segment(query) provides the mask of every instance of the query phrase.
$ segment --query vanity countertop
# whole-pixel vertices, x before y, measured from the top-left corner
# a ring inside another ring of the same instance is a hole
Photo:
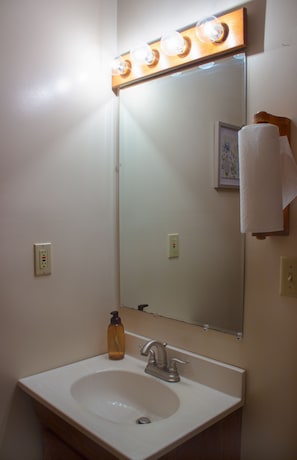
[[[177,394],[180,403],[177,411],[167,418],[146,425],[118,423],[107,420],[87,410],[73,398],[71,390],[73,383],[85,376],[108,370],[124,371],[144,375],[145,361],[127,354],[123,360],[117,361],[109,361],[107,353],[58,368],[20,379],[18,385],[30,396],[121,460],[152,460],[156,459],[217,422],[244,405],[244,392],[245,370],[172,347],[168,347],[168,354],[190,362],[181,369],[181,381],[177,383],[161,382]],[[128,340],[128,352],[132,344],[134,351],[136,343],[144,343],[146,338],[131,334]],[[148,380],[156,377],[147,376]],[[150,398],[155,398],[153,393]]]

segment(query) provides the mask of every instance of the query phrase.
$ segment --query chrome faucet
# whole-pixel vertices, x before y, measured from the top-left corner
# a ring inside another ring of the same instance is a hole
[[[149,356],[149,360],[145,369],[145,372],[156,377],[164,380],[168,382],[176,382],[180,381],[180,376],[179,376],[176,364],[187,364],[187,362],[177,358],[172,358],[168,367],[168,364],[166,347],[167,343],[162,343],[158,341],[154,340],[150,340],[144,344],[141,348],[140,353],[145,356]],[[157,354],[157,358],[155,352],[152,348],[156,348]]]

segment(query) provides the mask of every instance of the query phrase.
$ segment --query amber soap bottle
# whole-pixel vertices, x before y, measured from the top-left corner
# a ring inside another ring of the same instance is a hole
[[[119,360],[124,358],[125,352],[125,338],[124,327],[119,316],[118,311],[112,311],[111,313],[112,317],[110,323],[108,327],[107,335],[108,345],[108,351],[109,359],[115,360]]]

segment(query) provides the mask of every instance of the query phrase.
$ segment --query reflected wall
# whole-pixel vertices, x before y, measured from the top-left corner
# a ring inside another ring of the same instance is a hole
[[[215,124],[219,121],[241,127],[245,122],[245,56],[222,58],[208,67],[202,66],[120,90],[120,289],[121,305],[136,308],[141,304],[148,304],[146,311],[152,313],[233,333],[242,332],[243,296],[244,240],[239,228],[239,189],[214,188],[214,166],[217,153],[215,134]],[[168,234],[179,234],[179,257],[168,258]]]

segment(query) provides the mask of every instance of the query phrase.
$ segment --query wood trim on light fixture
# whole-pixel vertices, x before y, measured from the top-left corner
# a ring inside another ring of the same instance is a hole
[[[291,121],[289,118],[277,116],[268,113],[264,111],[261,111],[254,115],[254,123],[269,123],[278,126],[279,130],[279,136],[287,136],[290,144]],[[283,215],[284,229],[281,231],[270,232],[260,233],[252,233],[252,235],[261,240],[265,239],[268,236],[289,236],[289,204],[283,211]]]
[[[116,92],[123,87],[131,85],[150,78],[154,78],[158,76],[185,68],[197,65],[217,57],[243,50],[247,46],[246,31],[246,8],[242,8],[217,17],[220,21],[227,29],[228,33],[224,35],[220,42],[206,43],[199,41],[196,34],[196,26],[192,26],[179,31],[190,45],[188,52],[181,55],[173,56],[167,56],[162,53],[160,45],[160,40],[150,43],[151,48],[156,52],[158,52],[160,57],[157,63],[153,66],[136,66],[132,63],[131,71],[126,75],[112,75],[112,89]],[[120,56],[125,60],[130,61],[130,53],[126,53]]]

